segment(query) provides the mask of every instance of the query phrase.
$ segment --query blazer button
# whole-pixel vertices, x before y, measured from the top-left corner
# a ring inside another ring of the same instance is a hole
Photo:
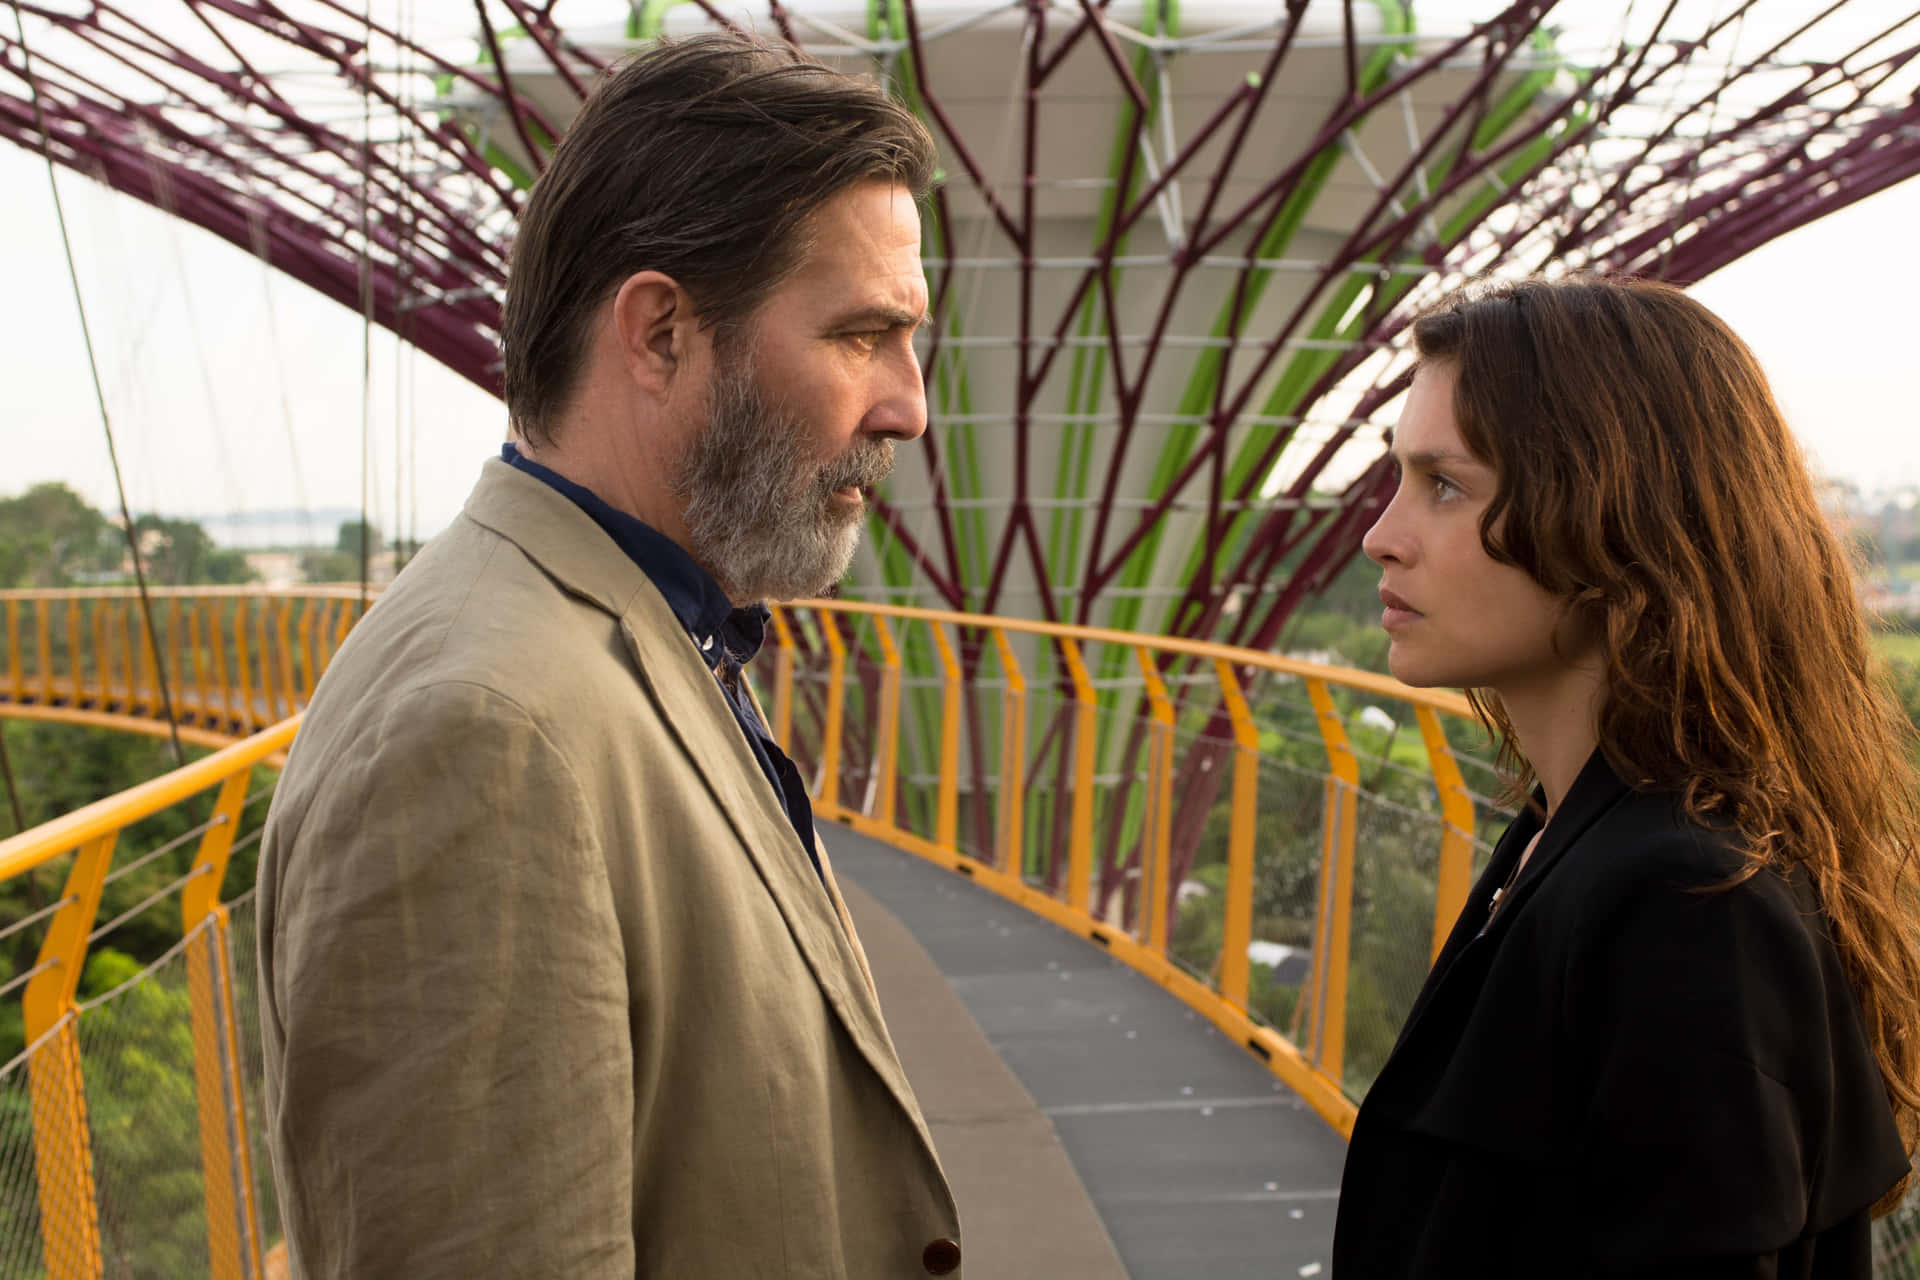
[[[955,1241],[945,1237],[933,1241],[924,1248],[922,1259],[924,1268],[930,1275],[941,1276],[948,1275],[958,1269],[961,1259],[960,1245]]]

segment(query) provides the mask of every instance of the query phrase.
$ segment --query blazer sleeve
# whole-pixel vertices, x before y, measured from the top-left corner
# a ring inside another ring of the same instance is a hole
[[[1567,1016],[1586,1112],[1578,1121],[1579,1214],[1591,1224],[1591,1256],[1599,1275],[1772,1276],[1774,1255],[1808,1231],[1810,1181],[1825,1156],[1834,1083],[1828,1042],[1831,1013],[1815,942],[1783,888],[1756,880],[1724,891],[1707,887],[1725,876],[1683,882],[1670,872],[1643,874],[1601,923],[1586,931],[1569,963]]]
[[[569,766],[526,713],[494,691],[455,683],[419,691],[384,709],[351,751],[339,753],[282,855],[269,999],[285,1036],[274,1125],[285,1226],[298,1273],[313,1276],[632,1276],[632,1060],[624,950],[589,807]]]

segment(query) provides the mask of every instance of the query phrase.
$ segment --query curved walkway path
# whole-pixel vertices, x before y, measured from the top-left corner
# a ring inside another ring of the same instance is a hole
[[[1344,1142],[1295,1095],[1178,999],[1090,944],[931,864],[832,824],[820,827],[873,968],[888,1023],[960,1203],[968,1274],[982,1280],[1236,1280],[1326,1276]]]

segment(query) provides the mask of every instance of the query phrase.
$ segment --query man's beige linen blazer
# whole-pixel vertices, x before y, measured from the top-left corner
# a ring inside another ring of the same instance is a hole
[[[312,1277],[876,1278],[918,1276],[960,1236],[956,1209],[837,895],[823,887],[699,653],[646,576],[579,508],[538,480],[490,460],[460,519],[421,553],[353,632],[319,685],[271,807],[259,867],[260,1006],[266,1065],[268,1135],[294,1274]]]

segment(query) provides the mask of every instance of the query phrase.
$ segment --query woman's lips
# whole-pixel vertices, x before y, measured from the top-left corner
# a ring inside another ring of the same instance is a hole
[[[1424,616],[1401,597],[1382,586],[1378,592],[1384,608],[1381,617],[1381,626],[1390,631],[1409,624]]]

